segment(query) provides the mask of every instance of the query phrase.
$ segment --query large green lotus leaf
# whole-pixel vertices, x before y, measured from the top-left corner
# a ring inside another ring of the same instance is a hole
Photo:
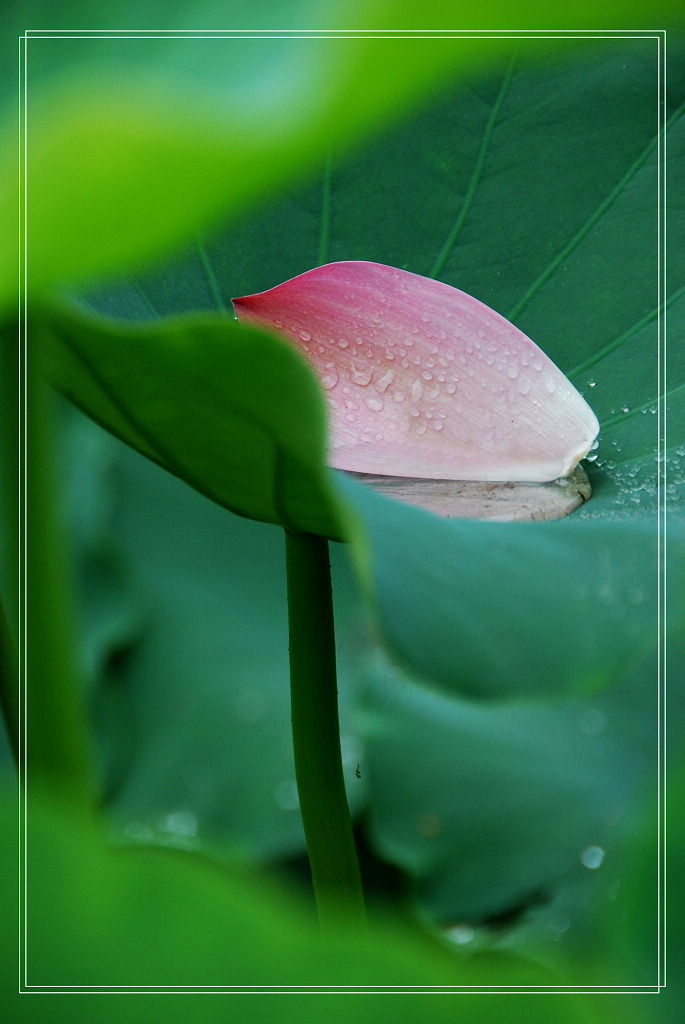
[[[369,940],[352,933],[325,940],[295,894],[268,878],[244,869],[230,870],[218,862],[196,860],[170,852],[107,848],[98,833],[54,808],[29,803],[26,817],[28,858],[23,894],[26,960],[22,981],[39,991],[62,985],[67,990],[51,1000],[63,1004],[69,992],[138,987],[230,986],[258,990],[270,986],[328,986],[341,990],[348,986],[495,985],[557,984],[563,980],[532,962],[505,955],[461,961],[383,919],[373,923]],[[515,1022],[523,1005],[527,1020],[544,1021],[547,1000],[538,993],[512,1001],[487,997],[498,1020]],[[5,878],[16,878],[16,800],[4,796],[2,811],[2,865]],[[187,1020],[187,1009],[165,1000],[161,1005],[148,996],[138,1005],[128,1000],[127,1020]],[[2,887],[2,947],[5,963],[14,961],[16,950],[16,890],[12,883]],[[12,1020],[44,1020],[46,1010],[35,994],[17,999],[15,978],[2,994]],[[332,996],[305,1012],[308,1020],[329,1019],[333,1006],[336,1020],[358,1020],[359,1007]],[[193,1016],[201,1021],[225,1020],[229,995],[219,1002],[205,998],[193,1002]],[[555,997],[555,1012],[563,1022],[587,1021],[577,996]],[[50,1008],[50,1020],[93,1020],[92,995],[87,1010],[71,1000],[71,1013]],[[365,1020],[387,1020],[388,1003],[375,995],[364,1011]],[[453,1018],[439,999],[427,1003],[421,1019],[441,1021]],[[416,1001],[398,1001],[391,1017],[401,1021],[415,1020]],[[468,998],[460,1015],[467,1021],[481,1020],[482,1005]],[[285,998],[270,1009],[275,1020],[296,1020]],[[258,1021],[256,1006],[240,1018]]]
[[[293,348],[262,332],[245,331],[228,318],[212,313],[145,325],[108,322],[65,305],[31,315],[29,328],[31,340],[46,347],[50,379],[61,391],[92,418],[139,451],[225,507],[248,517],[338,538],[345,533],[323,461],[325,433],[324,407],[312,374]]]
[[[208,842],[240,849],[260,858],[303,853],[304,841],[295,780],[291,737],[284,539],[280,530],[231,515],[110,438],[115,467],[109,487],[114,495],[109,539],[142,609],[138,640],[119,661],[115,677],[94,696],[100,740],[111,753],[106,780],[108,815],[117,832],[133,840],[201,847]],[[350,593],[352,581],[335,570],[342,757],[351,811],[355,817],[365,796],[365,779],[358,780],[354,770],[361,759],[354,710],[357,672],[352,639],[357,606]]]
[[[595,495],[582,511],[560,524],[500,525],[441,521],[344,485],[370,530],[377,605],[385,638],[416,672],[454,689],[491,695],[599,686],[616,679],[656,645],[657,521],[633,514],[656,508],[660,416],[652,412],[658,395],[657,256],[658,165],[653,111],[659,80],[655,46],[651,40],[584,41],[543,67],[511,55],[488,76],[477,77],[366,152],[333,168],[320,187],[292,196],[234,230],[215,236],[166,273],[101,291],[93,300],[104,311],[133,318],[227,302],[231,295],[257,291],[304,270],[321,259],[368,258],[439,276],[510,314],[570,374],[597,411],[603,424],[598,459],[590,467]],[[669,498],[677,498],[681,454],[678,427],[685,414],[684,356],[671,344],[667,366]],[[669,158],[674,170],[681,159],[683,71],[676,63],[669,78]],[[685,301],[677,294],[683,253],[675,250],[669,262],[670,328],[676,335]],[[676,601],[670,613],[673,629],[682,621],[682,606]],[[673,561],[677,561],[678,537],[673,535]]]
[[[417,896],[430,918],[448,930],[461,923],[470,930],[456,939],[473,946],[507,935],[518,946],[529,941],[544,959],[570,955],[582,970],[581,984],[649,984],[645,972],[632,972],[627,961],[614,976],[599,955],[596,971],[590,968],[583,946],[598,941],[597,919],[614,915],[618,926],[623,911],[615,902],[618,890],[629,889],[624,862],[635,842],[635,807],[649,800],[647,825],[657,837],[656,794],[658,755],[655,739],[658,693],[655,657],[639,666],[623,684],[590,700],[514,701],[498,706],[476,704],[434,692],[406,678],[390,665],[378,665],[368,693],[364,735],[369,789],[369,828],[379,853],[417,879]],[[682,701],[674,697],[670,722],[672,741],[681,742],[684,720]],[[626,899],[657,899],[656,872],[639,883],[645,892],[622,892]],[[655,951],[656,934],[649,934],[642,945]],[[635,936],[625,935],[625,946],[635,944]]]
[[[555,523],[508,524],[441,520],[429,514],[383,498],[341,477],[344,493],[362,517],[370,536],[375,596],[383,632],[392,650],[417,674],[457,693],[490,697],[576,691],[588,693],[619,680],[658,646],[658,607],[657,522],[645,514],[623,522],[579,519],[562,525]],[[669,629],[675,633],[685,624],[683,561],[684,531],[674,523],[670,532],[674,597],[669,606]]]

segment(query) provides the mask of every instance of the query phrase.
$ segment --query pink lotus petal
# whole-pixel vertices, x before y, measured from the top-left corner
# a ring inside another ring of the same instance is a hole
[[[290,339],[315,367],[330,409],[330,464],[351,472],[450,480],[495,481],[548,481],[567,475],[588,452],[600,428],[595,415],[566,377],[525,334],[480,301],[446,284],[391,267],[368,262],[339,262],[316,268],[267,291],[232,300],[239,319],[263,326]]]

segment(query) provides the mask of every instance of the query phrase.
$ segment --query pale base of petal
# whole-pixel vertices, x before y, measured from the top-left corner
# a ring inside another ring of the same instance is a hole
[[[471,518],[504,521],[544,520],[560,518],[570,513],[591,497],[591,486],[584,470],[578,465],[568,476],[546,483],[433,480],[351,473],[350,475],[388,497],[421,507],[445,518]]]

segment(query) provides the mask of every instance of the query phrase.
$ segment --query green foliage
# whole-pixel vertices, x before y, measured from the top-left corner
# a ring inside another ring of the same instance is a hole
[[[25,822],[32,856],[26,878],[26,926],[31,953],[26,963],[26,983],[37,991],[63,985],[71,992],[120,988],[129,994],[138,987],[213,987],[245,992],[326,986],[339,992],[306,1012],[308,1020],[330,1019],[332,999],[337,1019],[353,1020],[353,1010],[341,997],[343,988],[441,986],[554,985],[560,979],[533,962],[505,954],[458,962],[419,933],[412,934],[390,920],[377,920],[367,940],[353,932],[323,941],[301,903],[262,872],[228,869],[217,862],[168,850],[107,847],[98,831],[52,807],[30,803]],[[16,805],[5,797],[2,806],[2,864],[9,867],[15,856]],[[13,993],[10,1005],[11,1020],[45,1020],[43,1002],[34,995],[20,1004]],[[146,999],[131,1006],[131,1020],[168,1020],[169,1003]],[[206,998],[193,1005],[193,1015],[200,1021],[223,1020],[231,1004]],[[546,999],[534,995],[522,997],[528,1021],[544,1021]],[[559,1009],[561,1022],[575,1024],[587,1019],[570,998]],[[364,1013],[370,1021],[386,1019],[388,1004],[381,996]],[[519,1020],[519,1006],[508,1005],[495,999],[502,1024]],[[426,1003],[426,1021],[449,1019],[440,1000]],[[14,900],[10,884],[2,889],[3,920],[12,919]],[[409,999],[392,1014],[399,1020],[413,1021],[415,1000]],[[277,1020],[295,1020],[286,998],[271,1011]],[[481,1008],[468,1000],[461,1015],[466,1022],[480,1020]],[[3,960],[12,961],[12,934],[3,928]],[[68,1019],[60,1006],[50,1012],[52,1020]],[[256,1009],[243,1019],[259,1019]]]
[[[656,779],[658,470],[668,470],[666,496],[678,500],[685,410],[685,356],[670,347],[665,384],[669,432],[659,468],[657,277],[656,43],[652,40],[583,41],[540,61],[542,39],[514,54],[504,41],[279,40],[209,45],[168,40],[31,42],[29,290],[42,296],[29,318],[31,342],[47,349],[55,382],[84,410],[130,445],[222,506],[260,520],[354,539],[353,559],[387,654],[373,655],[344,553],[336,550],[343,727],[352,811],[366,810],[366,843],[414,879],[419,906],[435,926],[466,923],[491,954],[464,958],[395,921],[377,925],[368,950],[354,941],[323,947],[291,890],[194,855],[209,840],[228,858],[296,853],[303,848],[296,811],[274,797],[290,779],[281,546],[270,526],[233,518],[158,469],[84,429],[97,451],[101,531],[76,525],[91,706],[96,709],[109,827],[140,845],[121,852],[53,810],[30,807],[30,980],[38,984],[587,984],[644,983],[655,945],[640,953],[613,906],[620,890],[639,933],[652,930],[653,850],[636,869],[623,871],[644,779]],[[323,407],[308,369],[282,342],[235,326],[224,314],[231,296],[269,287],[320,262],[358,257],[438,275],[509,315],[573,378],[603,422],[591,502],[567,521],[549,524],[450,523],[377,497],[325,470]],[[581,998],[532,996],[422,1000],[422,1020],[612,1020],[613,1008]],[[683,673],[682,530],[669,524],[671,678]],[[22,1020],[56,1019],[93,1019],[95,998],[12,997],[9,1013]],[[284,997],[268,1009],[276,1019],[317,1019],[359,1019],[360,1005],[347,995],[295,1006]],[[675,39],[667,78],[671,178],[683,159],[683,79]],[[53,284],[91,282],[115,268],[129,277],[88,289],[89,306],[119,323],[49,296]],[[667,305],[674,337],[684,316],[682,251],[674,250],[668,262]],[[364,1002],[364,1019],[416,1019],[414,999],[378,996]],[[171,1020],[167,998],[126,999],[127,1020]],[[365,23],[406,24],[406,5],[364,6]],[[236,1005],[208,995],[188,1009],[199,1020],[223,1019]],[[565,965],[557,975],[504,953],[507,945]],[[134,269],[186,242],[178,262],[133,278]],[[5,875],[14,877],[13,813],[6,811],[3,829]],[[8,246],[0,270],[2,296],[14,289],[14,255]],[[384,123],[374,145],[342,158],[338,151]],[[592,872],[578,858],[591,845],[606,850],[606,864]],[[421,115],[406,111],[440,82],[444,92]],[[172,28],[200,5],[175,4],[163,14]],[[235,997],[245,1020],[264,1016],[251,997]],[[0,206],[3,222],[15,219],[16,199],[10,189]],[[297,25],[304,9],[279,4],[273,12]],[[495,3],[478,11],[480,26],[503,15]],[[670,730],[680,736],[682,710],[676,697]],[[293,183],[326,167],[315,182],[293,192]],[[596,5],[580,5],[573,16],[595,18]],[[14,936],[5,931],[5,961],[13,958]],[[626,956],[606,956],[619,934]],[[2,919],[17,919],[10,890]]]
[[[324,467],[325,423],[323,405],[313,376],[292,348],[257,330],[242,330],[231,320],[216,315],[194,316],[149,326],[108,324],[73,311],[53,309],[44,316],[34,312],[31,322],[32,338],[47,350],[48,372],[55,385],[101,425],[223,506],[251,518],[278,523],[297,530],[341,537],[343,530]]]

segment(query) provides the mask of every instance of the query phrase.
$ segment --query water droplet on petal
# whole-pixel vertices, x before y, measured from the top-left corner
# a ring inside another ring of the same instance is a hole
[[[301,330],[299,333],[299,337],[305,342],[310,341],[312,336],[309,332],[305,330]]]
[[[378,380],[375,385],[380,394],[384,393],[395,378],[395,371],[388,369]]]
[[[339,381],[339,376],[337,370],[330,368],[323,374],[320,380],[321,386],[326,390],[332,390]]]
[[[367,386],[370,383],[373,371],[371,367],[365,366],[355,366],[352,371],[352,382],[357,385],[363,387]]]
[[[365,403],[370,410],[374,411],[382,411],[384,404],[384,399],[380,396],[371,396],[365,399]]]

